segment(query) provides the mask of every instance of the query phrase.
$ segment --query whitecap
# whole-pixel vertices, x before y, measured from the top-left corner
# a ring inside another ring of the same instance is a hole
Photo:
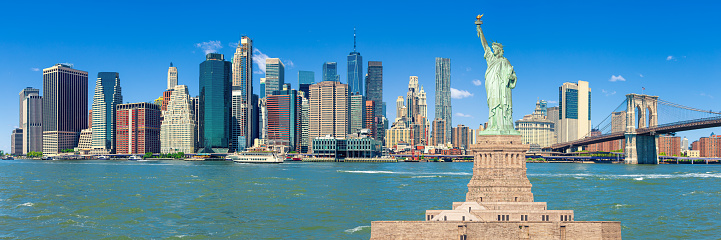
[[[636,177],[638,178],[633,178],[634,180],[639,181],[644,180],[644,178],[642,177]]]
[[[433,178],[440,177],[442,176],[431,175],[429,176],[414,176],[411,178]]]
[[[345,230],[346,233],[353,233],[359,231],[360,231],[365,228],[369,228],[371,226],[360,226],[350,229]]]
[[[375,171],[353,170],[337,170],[337,172],[354,173],[375,174],[395,174],[416,175],[472,175],[472,173],[466,172],[436,172],[438,173],[430,172],[425,173],[423,172],[405,172],[383,171]]]
[[[338,172],[355,173],[363,173],[370,174],[381,173],[392,174],[397,173],[399,172],[385,171],[350,171],[338,170]]]
[[[26,203],[24,203],[17,206],[29,206],[30,207],[34,205],[34,203],[28,202]]]

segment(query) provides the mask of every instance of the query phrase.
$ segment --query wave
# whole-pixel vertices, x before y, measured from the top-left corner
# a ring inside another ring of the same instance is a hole
[[[667,174],[620,174],[616,175],[610,174],[584,174],[580,173],[578,174],[526,174],[530,177],[573,177],[579,179],[579,177],[592,177],[604,179],[632,179],[636,180],[651,179],[657,179],[680,178],[721,178],[721,173],[689,173]]]
[[[353,233],[359,231],[360,231],[365,228],[369,228],[371,226],[360,226],[350,229],[345,230],[346,233]]]
[[[410,172],[405,172],[383,171],[375,171],[353,170],[337,170],[337,172],[352,173],[374,174],[394,174],[415,175],[472,175],[472,173],[464,172]]]
[[[35,204],[31,202],[27,202],[19,205],[17,206],[26,206],[31,207]]]

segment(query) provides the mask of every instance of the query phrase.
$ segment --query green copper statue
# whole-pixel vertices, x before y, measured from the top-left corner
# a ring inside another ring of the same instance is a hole
[[[495,42],[492,44],[493,52],[489,47],[481,28],[482,20],[480,20],[483,15],[478,15],[475,22],[477,26],[477,33],[480,38],[485,52],[484,57],[486,59],[488,67],[485,74],[485,84],[487,95],[487,100],[489,111],[489,116],[487,128],[478,134],[483,135],[520,135],[520,132],[516,131],[513,124],[512,115],[512,98],[511,89],[515,88],[517,79],[513,67],[510,63],[503,55],[504,52],[502,44]]]

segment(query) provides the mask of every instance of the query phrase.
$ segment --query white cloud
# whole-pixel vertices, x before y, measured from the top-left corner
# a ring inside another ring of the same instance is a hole
[[[552,104],[557,104],[558,102],[559,101],[551,100],[546,102]]]
[[[220,41],[209,41],[207,42],[197,43],[194,45],[198,48],[201,48],[205,53],[205,54],[218,52],[219,49],[223,48],[223,47]]]
[[[473,94],[465,90],[460,90],[453,88],[451,88],[451,98],[458,99],[460,99],[473,96]]]
[[[670,55],[665,59],[668,61],[672,60],[676,60],[675,57],[674,57]]]
[[[35,71],[36,72],[41,70],[38,68],[30,68],[31,71]]]
[[[471,82],[476,86],[479,86],[483,84],[482,81],[478,80],[479,79],[475,79]]]
[[[468,72],[469,72],[473,69],[471,67],[467,67],[466,70]]]
[[[268,55],[262,53],[258,48],[254,48],[253,58],[253,62],[254,62],[259,66],[259,70],[262,72],[255,72],[265,74],[266,70],[266,59],[269,58]]]
[[[293,61],[289,60],[284,60],[283,62],[285,66],[285,68],[290,69],[290,68],[294,68],[294,64]]]
[[[472,118],[472,115],[460,113],[455,113],[455,116],[460,117],[465,117]]]
[[[601,90],[604,95],[606,96],[610,96],[616,94],[616,91],[612,91],[612,92],[607,91],[604,89]]]
[[[625,81],[627,80],[620,75],[617,76],[613,75],[612,76],[609,80],[611,82],[621,81]]]
[[[229,46],[229,47],[233,48],[237,48],[239,45],[239,43],[237,42],[232,42],[228,44]]]
[[[643,74],[639,74],[639,75],[642,79],[644,76]]]
[[[705,96],[710,98],[712,99],[715,97],[709,94],[701,93],[700,94],[701,96]]]

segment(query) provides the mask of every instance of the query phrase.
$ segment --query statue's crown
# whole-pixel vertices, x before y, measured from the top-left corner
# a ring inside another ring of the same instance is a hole
[[[497,42],[493,42],[492,45],[493,46],[497,46],[501,48],[503,48],[503,45],[502,44]]]

